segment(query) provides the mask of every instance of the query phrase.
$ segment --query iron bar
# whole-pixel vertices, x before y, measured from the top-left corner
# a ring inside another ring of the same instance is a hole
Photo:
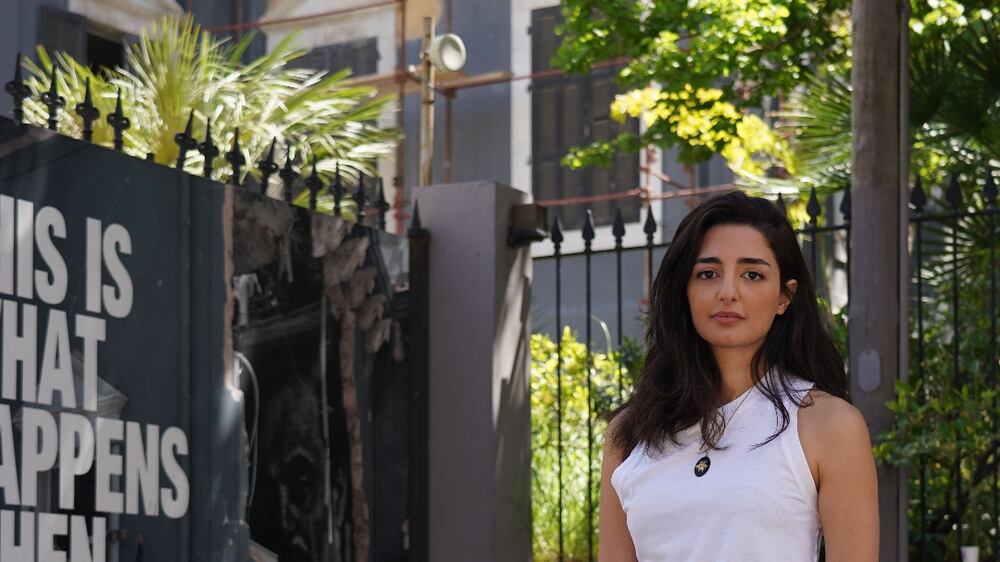
[[[818,200],[815,185],[810,189],[810,196],[806,208],[807,213],[809,217],[810,245],[812,276],[815,284],[819,281],[819,276],[818,237],[818,219],[821,213],[821,207]]]
[[[952,363],[953,386],[956,390],[961,388],[962,381],[959,356],[960,348],[959,325],[960,317],[959,305],[958,246],[958,234],[959,218],[957,214],[951,219],[951,252],[952,262],[951,275],[952,279],[951,304],[953,309],[952,314],[952,336],[953,340]],[[965,505],[962,489],[961,467],[962,453],[959,447],[954,462],[954,485],[956,501],[956,550],[960,558],[963,542],[963,524]],[[957,177],[953,175],[946,193],[946,200],[956,214],[962,204],[962,196]]]
[[[922,261],[923,227],[922,221],[915,221],[915,240],[914,244],[916,264],[917,306],[917,379],[921,385],[921,391],[917,398],[922,405],[925,401],[926,391],[924,373],[925,343],[924,339]],[[918,462],[920,530],[919,551],[921,562],[927,562],[927,536],[928,528],[926,498],[927,492],[927,478],[926,455],[920,454]],[[926,199],[919,176],[918,175],[910,200],[917,216],[922,214]]]
[[[649,249],[658,250],[664,250],[669,247],[670,242],[663,243],[647,244],[639,246],[622,247],[624,252],[637,250],[648,251]],[[820,227],[814,230],[821,233],[839,231],[848,231],[850,228],[850,223],[828,227]],[[605,249],[591,249],[591,255],[595,256],[607,254],[611,254],[617,251],[614,247]],[[814,231],[809,227],[801,229],[797,229],[793,231],[799,235],[806,235]],[[575,252],[563,253],[562,257],[572,257],[583,256],[583,251]],[[555,258],[553,253],[549,255],[537,256],[533,257],[534,260],[543,260]]]
[[[846,242],[846,255],[845,266],[847,278],[850,280],[851,272],[850,264],[851,260],[851,242],[849,226],[851,219],[851,185],[847,184],[839,209],[841,213],[843,221],[843,225],[837,225],[842,227],[846,234],[845,238]],[[850,300],[850,283],[848,280],[847,288],[848,303]]]
[[[653,213],[652,207],[650,204],[647,208],[647,216],[643,230],[646,236],[647,280],[647,300],[651,300],[652,286],[654,277],[653,268],[653,255],[654,245],[653,241],[654,235],[657,229],[657,225]]]
[[[594,557],[593,538],[593,477],[592,463],[593,451],[593,431],[592,414],[593,407],[592,392],[591,319],[591,257],[590,248],[595,235],[592,211],[587,208],[582,233],[584,244],[585,266],[585,303],[586,361],[587,405],[587,496],[588,561],[593,562]]]
[[[557,363],[556,367],[557,381],[557,437],[558,515],[559,560],[562,561],[564,556],[563,505],[563,457],[562,434],[562,342],[561,305],[561,245],[563,241],[561,222],[557,214],[554,220],[551,236],[555,253],[556,293],[556,315]]]
[[[920,216],[911,218],[911,222],[943,222],[947,220],[962,218],[984,217],[1000,213],[1000,208],[993,209],[987,208],[988,209],[975,211],[953,212],[930,214],[924,214]]]
[[[622,240],[625,234],[625,229],[623,217],[619,206],[616,210],[616,215],[613,227],[613,234],[615,238],[616,272],[617,304],[617,317],[618,355],[617,362],[618,374],[618,403],[621,404],[623,399],[622,357],[623,339],[622,298],[622,253],[623,249]]]
[[[990,304],[989,385],[992,391],[997,391],[997,361],[996,276],[996,214],[989,214],[989,245],[990,283]],[[1000,513],[1000,492],[998,488],[1000,477],[1000,468],[994,463],[992,478],[991,495],[992,504],[991,521],[993,528],[993,557],[996,561],[1000,555],[1000,529],[997,525],[997,518]],[[987,169],[987,176],[983,191],[988,209],[996,209],[997,189],[993,176],[992,170]],[[993,436],[992,448],[996,449],[996,436],[998,428],[997,411],[997,400],[994,394],[991,405],[991,429]]]

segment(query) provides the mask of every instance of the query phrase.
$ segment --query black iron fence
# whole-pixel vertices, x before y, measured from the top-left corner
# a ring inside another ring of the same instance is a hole
[[[184,169],[188,153],[197,152],[204,156],[203,175],[210,178],[217,166],[228,165],[231,171],[228,183],[265,194],[275,172],[280,180],[284,200],[290,204],[304,192],[308,192],[308,208],[318,212],[317,203],[322,193],[328,194],[333,199],[333,215],[342,216],[342,203],[349,199],[353,201],[358,224],[365,224],[367,217],[372,216],[373,225],[384,231],[386,227],[386,215],[391,206],[385,197],[382,177],[364,175],[360,170],[353,187],[338,165],[329,184],[325,183],[318,171],[315,157],[310,161],[298,161],[292,143],[286,142],[282,152],[277,138],[273,139],[264,157],[255,163],[260,179],[242,173],[246,165],[249,152],[240,146],[238,127],[234,132],[232,144],[225,153],[214,142],[211,119],[206,120],[203,137],[199,139],[194,136],[195,113],[193,109],[189,112],[184,130],[176,133],[173,138],[179,150],[175,165],[176,169]],[[66,115],[67,100],[59,91],[58,64],[53,63],[48,90],[38,95],[38,99],[47,110],[46,124],[49,130],[57,131],[61,119],[79,119],[82,140],[93,142],[93,124],[102,117],[92,98],[89,78],[86,82],[83,100],[72,108],[73,115]],[[18,53],[13,78],[5,84],[5,90],[13,98],[13,117],[16,122],[25,123],[24,101],[31,98],[32,92],[23,77],[21,53]],[[132,127],[131,120],[123,111],[121,93],[119,89],[115,111],[105,116],[105,120],[114,132],[113,148],[121,153],[125,151],[125,132]],[[146,153],[146,160],[155,160],[155,153]]]
[[[911,260],[909,380],[901,384],[898,401],[888,404],[898,420],[894,429],[880,436],[875,449],[879,461],[909,467],[911,556],[919,560],[956,560],[963,543],[980,544],[995,561],[1000,550],[996,519],[998,513],[996,384],[997,380],[996,311],[996,187],[990,175],[977,183],[974,178],[957,178],[928,196],[918,180],[911,196],[910,236]],[[646,245],[623,248],[626,228],[619,211],[613,226],[614,249],[593,251],[594,229],[590,211],[586,211],[582,229],[583,251],[562,253],[565,234],[557,217],[552,226],[553,255],[536,258],[538,265],[555,267],[554,334],[534,336],[554,340],[549,348],[539,346],[533,357],[533,445],[535,556],[537,560],[593,560],[596,555],[596,539],[599,453],[605,426],[604,414],[625,400],[642,362],[642,345],[623,336],[623,315],[643,315],[655,268],[670,242],[653,242],[660,227],[648,210],[643,229]],[[821,200],[814,188],[805,200],[787,204],[781,195],[775,203],[799,225],[797,232],[823,304],[830,311],[831,330],[846,355],[847,351],[847,304],[849,300],[851,202],[849,191]],[[565,310],[563,270],[567,260],[583,260],[582,277],[570,281],[584,286],[580,342],[576,330],[562,324]],[[605,353],[594,353],[592,308],[595,297],[613,302],[616,348]],[[622,294],[623,258],[632,253],[642,253],[645,264],[644,292],[626,309]],[[614,277],[614,295],[593,295],[591,281],[598,276]],[[593,257],[613,253],[616,267],[592,269]],[[584,394],[580,411],[574,411],[573,393]],[[569,481],[583,473],[586,482],[575,486]],[[836,312],[829,303],[836,301],[842,304]],[[573,439],[576,429],[586,438]]]

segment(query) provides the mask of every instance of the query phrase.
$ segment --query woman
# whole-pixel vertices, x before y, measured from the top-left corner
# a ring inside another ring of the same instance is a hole
[[[875,467],[867,427],[861,414],[848,401],[848,384],[843,361],[821,319],[811,278],[790,224],[771,202],[735,191],[704,202],[682,220],[653,283],[646,336],[647,357],[630,400],[612,417],[605,443],[600,492],[600,562],[640,561],[699,562],[746,561],[816,561],[821,534],[827,562],[876,562],[878,555],[878,515]]]

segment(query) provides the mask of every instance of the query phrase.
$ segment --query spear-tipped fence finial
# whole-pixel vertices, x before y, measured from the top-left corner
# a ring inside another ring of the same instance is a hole
[[[850,221],[851,217],[851,185],[849,182],[844,190],[844,194],[839,209],[845,222]]]
[[[651,204],[647,209],[647,215],[643,230],[646,235],[647,240],[647,244],[651,245],[653,242],[654,235],[657,229],[657,225],[652,210]]]
[[[48,128],[53,131],[57,130],[60,109],[65,106],[66,102],[65,98],[58,93],[58,65],[53,64],[51,73],[49,90],[40,96],[41,101],[48,109]]]
[[[309,191],[309,209],[315,211],[317,207],[318,194],[322,187],[322,181],[319,177],[317,169],[317,158],[315,154],[313,154],[312,161],[312,169],[310,174],[305,181],[305,183]]]
[[[782,215],[787,217],[787,206],[782,193],[779,192],[776,199],[775,204]]]
[[[594,227],[594,223],[593,214],[591,209],[586,209],[584,213],[584,221],[582,231],[582,235],[584,242],[585,250],[589,250],[596,235]]]
[[[185,129],[182,133],[177,133],[174,138],[175,142],[179,146],[179,151],[176,166],[178,170],[183,170],[187,154],[187,152],[196,148],[198,143],[192,134],[193,122],[193,109],[190,110]]]
[[[334,180],[331,184],[330,189],[334,199],[334,212],[335,216],[341,216],[341,203],[344,193],[340,168],[340,163],[337,161],[335,172]]]
[[[989,208],[995,208],[998,192],[992,170],[988,168],[986,172],[986,179],[983,190],[986,201]]]
[[[209,118],[206,123],[206,127],[205,140],[198,147],[199,152],[204,156],[204,162],[203,175],[207,178],[211,178],[215,158],[219,155],[220,151],[213,141],[211,127],[211,121]]]
[[[269,148],[264,159],[258,161],[258,168],[262,173],[260,191],[261,194],[266,194],[270,178],[278,169],[278,165],[274,159],[276,147],[276,138],[272,138]]]
[[[622,248],[622,241],[625,234],[625,226],[622,212],[620,207],[616,208],[616,213],[613,225],[612,231],[616,244],[616,248]]]
[[[946,200],[951,208],[957,211],[962,204],[963,198],[958,178],[956,174],[952,174],[948,187],[945,192]]]
[[[910,198],[910,203],[918,214],[922,213],[927,201],[926,195],[922,186],[922,181],[919,175],[916,178],[914,186]]]
[[[365,180],[366,176],[362,171],[359,174],[358,190],[353,194],[353,198],[356,204],[357,212],[357,221],[359,224],[363,224],[366,213],[367,199],[365,191]]]
[[[225,158],[232,168],[232,173],[230,183],[237,186],[242,185],[241,178],[241,174],[242,166],[246,164],[246,159],[242,153],[239,142],[240,131],[238,127],[235,128],[233,142],[231,150],[225,154]]]
[[[80,116],[83,123],[82,135],[84,141],[91,142],[93,137],[93,132],[92,123],[100,117],[100,112],[93,103],[92,98],[91,86],[89,77],[87,77],[85,85],[85,93],[83,101],[75,106],[75,112]]]
[[[5,84],[5,90],[13,99],[13,116],[15,121],[19,123],[23,123],[23,100],[30,97],[30,89],[24,84],[22,76],[21,53],[17,52],[15,70],[13,80],[9,81]]]
[[[807,203],[806,210],[810,220],[810,224],[815,226],[818,222],[818,218],[821,213],[821,206],[818,200],[816,188],[814,185],[810,191],[809,199]]]
[[[123,134],[125,130],[129,129],[131,125],[130,119],[126,117],[123,112],[121,92],[120,87],[117,92],[115,112],[107,116],[107,121],[114,131],[114,149],[122,152],[124,144]]]
[[[553,221],[553,225],[551,233],[551,239],[554,245],[556,252],[558,253],[561,245],[564,240],[562,229],[561,221],[558,215],[556,215]]]
[[[286,202],[291,203],[294,196],[294,181],[298,176],[293,167],[293,156],[291,143],[286,143],[286,157],[284,165],[279,174],[283,184],[283,195]]]

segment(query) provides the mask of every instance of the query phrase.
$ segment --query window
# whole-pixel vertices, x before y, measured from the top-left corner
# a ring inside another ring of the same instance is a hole
[[[78,61],[95,69],[102,67],[114,68],[125,64],[124,44],[128,38],[122,33],[96,26],[81,15],[71,12],[43,6],[40,10],[38,25],[38,40],[50,54],[58,51],[66,53]]]
[[[532,81],[532,182],[535,200],[542,200],[619,192],[639,187],[639,154],[617,154],[609,168],[592,167],[574,171],[561,166],[560,160],[571,148],[585,145],[597,140],[610,140],[626,130],[638,134],[638,122],[632,118],[622,125],[609,117],[609,105],[619,91],[615,78],[620,66],[596,69],[585,75],[559,75],[537,78]],[[560,43],[554,29],[563,20],[558,6],[532,11],[532,72],[536,73],[552,69],[551,61]],[[615,210],[621,208],[625,222],[639,222],[640,202],[636,197],[621,200],[596,202],[588,205],[572,205],[553,208],[567,230],[582,228],[584,208],[592,208],[595,227],[613,223]]]
[[[38,22],[38,42],[42,44],[50,54],[57,51],[65,52],[78,61],[85,60],[87,52],[87,22],[83,16],[70,12],[49,7],[41,7]]]
[[[329,70],[335,72],[348,67],[352,69],[352,76],[358,76],[376,74],[379,58],[376,38],[367,39],[313,48],[304,56],[294,61],[290,66],[305,68]]]
[[[86,38],[87,51],[86,54],[86,62],[93,68],[116,68],[124,65],[124,52],[123,43],[94,33],[87,33]]]

